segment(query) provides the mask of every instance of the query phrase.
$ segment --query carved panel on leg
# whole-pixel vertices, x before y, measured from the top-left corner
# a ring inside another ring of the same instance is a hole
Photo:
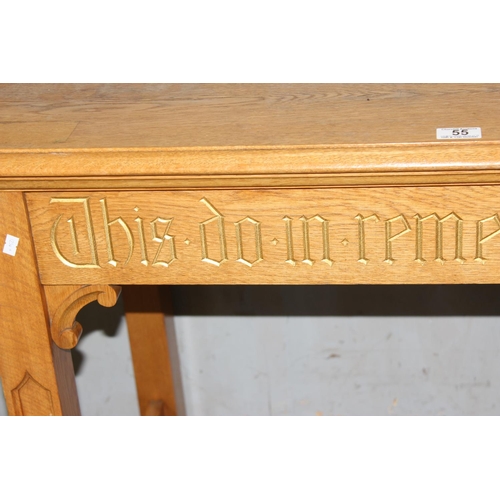
[[[12,395],[17,415],[27,416],[50,415],[54,415],[54,408],[51,393],[51,391],[43,386],[38,382],[26,371],[24,378],[16,388],[12,390]]]
[[[39,280],[39,276],[23,194],[18,192],[0,192],[0,237],[5,238],[7,234],[17,238],[17,248],[12,252],[0,252],[0,375],[9,415],[80,415],[72,362],[70,353],[57,348],[51,338],[45,299]]]
[[[49,311],[51,336],[57,346],[63,349],[71,349],[76,346],[81,336],[83,330],[81,325],[75,319],[79,311],[86,305],[96,300],[103,306],[108,307],[115,305],[119,296],[121,291],[121,287],[112,285],[103,285],[69,286],[45,286],[44,288]]]

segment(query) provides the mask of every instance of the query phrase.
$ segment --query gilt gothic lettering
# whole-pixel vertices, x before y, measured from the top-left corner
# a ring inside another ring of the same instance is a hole
[[[169,206],[155,200],[154,211],[148,206],[139,207],[132,203],[126,211],[122,200],[118,210],[110,196],[58,197],[50,199],[51,212],[50,241],[54,255],[63,265],[76,269],[126,268],[136,265],[166,270],[170,268],[198,260],[210,267],[224,269],[232,262],[253,269],[266,263],[282,264],[292,272],[292,267],[321,268],[330,273],[349,262],[356,266],[388,265],[396,266],[403,262],[423,266],[435,262],[446,266],[468,263],[484,264],[500,257],[500,216],[493,212],[481,217],[470,217],[453,209],[443,212],[387,212],[374,209],[352,214],[327,209],[295,212],[292,206],[280,211],[266,212],[265,207],[247,208],[239,211],[232,205],[231,210],[215,200],[204,197],[199,198],[190,206]],[[185,216],[188,211],[191,223],[187,225]],[[178,240],[185,244],[178,247]]]
[[[97,250],[93,224],[89,203],[89,198],[52,198],[49,203],[61,203],[82,204],[85,216],[87,235],[89,243],[91,256],[89,263],[78,264],[71,261],[63,255],[58,244],[58,240],[57,231],[62,215],[56,219],[52,227],[50,238],[51,244],[54,251],[59,260],[69,267],[78,268],[99,268]],[[76,256],[80,254],[77,233],[75,227],[73,215],[66,221],[70,224],[71,238],[73,245],[73,254]]]
[[[414,216],[416,223],[416,254],[415,261],[422,263],[427,262],[423,257],[423,222],[429,220],[434,220],[436,229],[435,244],[435,260],[443,264],[446,260],[443,253],[443,235],[444,223],[447,221],[455,221],[455,252],[454,259],[458,262],[463,263],[465,260],[463,256],[463,220],[453,212],[443,218],[439,218],[437,214],[433,213],[425,217],[421,217],[418,213]]]

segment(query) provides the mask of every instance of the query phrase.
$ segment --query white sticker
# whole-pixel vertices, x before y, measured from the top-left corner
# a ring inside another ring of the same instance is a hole
[[[3,253],[5,253],[12,256],[15,256],[17,251],[17,247],[19,242],[19,238],[11,235],[7,234],[5,242],[3,249]]]
[[[437,139],[477,139],[482,138],[481,129],[480,127],[458,127],[456,128],[437,128],[437,132],[436,135]]]

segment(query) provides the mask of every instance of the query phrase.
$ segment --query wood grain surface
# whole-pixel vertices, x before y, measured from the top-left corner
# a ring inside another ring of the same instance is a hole
[[[311,283],[500,283],[500,186],[448,187],[255,190],[214,190],[175,192],[30,193],[27,197],[42,284],[82,283],[155,284]]]
[[[0,374],[9,415],[76,415],[80,413],[72,361],[70,353],[59,349],[51,340],[44,295],[39,283],[38,274],[31,238],[29,223],[22,193],[0,193],[0,233],[3,239],[7,234],[20,238],[15,256],[0,252]]]
[[[246,187],[272,187],[476,184],[500,183],[500,85],[418,84],[348,84],[135,85],[80,85],[0,85],[0,189],[19,190],[82,189],[186,189]],[[482,140],[440,141],[435,138],[437,127],[482,127]]]
[[[0,370],[10,414],[75,414],[79,412],[69,353],[57,348],[50,340],[48,318],[69,310],[63,296],[80,285],[145,284],[283,284],[500,283],[500,84],[411,84],[113,85],[8,85],[0,84],[0,230],[22,236],[18,257],[2,256]],[[136,349],[142,414],[178,413],[170,375],[158,377],[145,363],[153,350],[157,360],[169,357],[160,311],[132,310],[128,314],[133,330],[133,346],[140,342],[142,323],[156,333],[150,342]],[[436,128],[481,127],[482,139],[436,140]],[[41,282],[50,301],[48,315]],[[73,320],[65,313],[61,326]]]
[[[6,128],[14,130],[8,139],[0,139],[0,148],[96,148],[254,146],[406,143],[436,142],[436,127],[484,127],[484,140],[500,140],[500,121],[498,114],[500,99],[500,85],[442,84],[157,84],[83,84],[13,85],[0,85],[0,119]],[[23,134],[16,131],[34,123],[45,123],[48,129],[60,133],[33,136],[27,128]]]
[[[171,189],[304,187],[371,186],[500,184],[500,143],[475,143],[349,147],[261,148],[257,149],[239,148],[229,150],[217,148],[209,150],[104,150],[48,151],[24,153],[16,152],[0,153],[0,190],[109,190]]]
[[[166,327],[173,328],[172,311],[171,303],[165,308],[162,303],[159,286],[126,286],[123,290],[123,295],[125,311],[140,410],[141,415],[151,415],[174,416],[178,414],[176,398],[181,400],[179,406],[183,407],[182,400],[182,387],[178,384],[176,392],[175,385],[181,380],[180,367],[177,363],[176,348],[175,342],[169,345],[168,337],[173,338],[173,331],[168,332]]]

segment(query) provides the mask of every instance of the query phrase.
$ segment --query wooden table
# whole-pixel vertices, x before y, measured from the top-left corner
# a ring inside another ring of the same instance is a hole
[[[157,286],[125,286],[174,284],[287,284],[500,283],[500,85],[293,85],[0,85],[0,236],[3,252],[0,256],[0,375],[10,415],[71,415],[80,414],[70,351],[78,342],[83,328],[74,319],[81,308],[95,299],[104,306],[113,306],[123,284],[141,414],[177,414],[163,311]]]

